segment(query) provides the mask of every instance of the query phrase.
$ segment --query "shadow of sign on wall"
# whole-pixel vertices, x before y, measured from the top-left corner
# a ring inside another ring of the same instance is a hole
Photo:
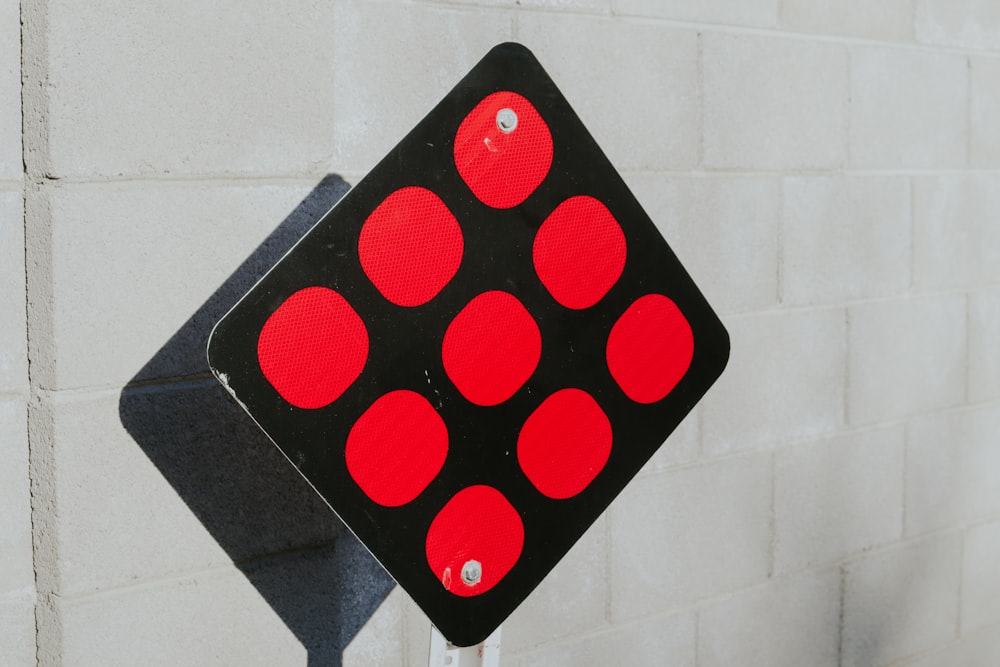
[[[395,583],[353,536],[210,374],[203,348],[213,325],[322,215],[346,193],[350,186],[336,174],[325,177],[132,378],[119,395],[119,414],[123,426],[225,552],[307,650],[310,665],[341,665],[343,651],[392,589]]]

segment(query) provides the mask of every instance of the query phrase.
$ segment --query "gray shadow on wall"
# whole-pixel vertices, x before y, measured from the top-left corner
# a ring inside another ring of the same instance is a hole
[[[213,325],[350,187],[339,176],[329,175],[298,205],[128,383],[119,396],[119,416],[124,427],[226,553],[308,651],[308,666],[341,666],[343,651],[393,588],[394,581],[351,534],[240,407],[224,391],[209,372],[204,348]]]

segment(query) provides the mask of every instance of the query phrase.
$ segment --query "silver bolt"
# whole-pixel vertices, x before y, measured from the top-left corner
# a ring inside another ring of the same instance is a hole
[[[463,566],[461,573],[462,580],[467,586],[472,586],[480,582],[482,578],[482,565],[479,561],[473,560],[468,560]]]
[[[509,108],[503,108],[497,112],[496,120],[498,128],[505,133],[511,133],[516,129],[518,122],[518,117],[515,111]]]

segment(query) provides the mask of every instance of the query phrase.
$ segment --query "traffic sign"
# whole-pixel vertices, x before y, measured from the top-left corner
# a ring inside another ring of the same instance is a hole
[[[209,364],[219,380],[451,642],[462,647],[480,642],[532,591],[633,477],[720,375],[729,357],[728,334],[670,248],[534,56],[519,44],[496,46],[388,155],[301,239],[218,323],[209,341]]]

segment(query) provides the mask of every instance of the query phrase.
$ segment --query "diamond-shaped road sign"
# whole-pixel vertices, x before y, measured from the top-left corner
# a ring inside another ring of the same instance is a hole
[[[458,646],[479,643],[523,601],[632,478],[721,374],[730,353],[726,331],[656,228],[533,55],[517,43],[498,45],[217,324],[209,344],[210,366],[221,382],[448,639]]]

